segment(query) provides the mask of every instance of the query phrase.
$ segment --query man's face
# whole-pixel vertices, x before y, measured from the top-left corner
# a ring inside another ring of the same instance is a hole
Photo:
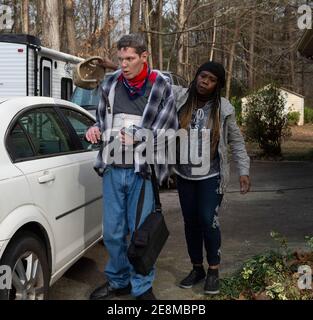
[[[146,51],[144,52],[140,55],[136,52],[134,48],[128,47],[126,48],[121,48],[121,50],[118,50],[117,54],[119,63],[123,73],[124,77],[129,80],[133,79],[135,77],[142,71],[144,63],[147,62],[147,58],[148,54]]]
[[[201,95],[207,96],[214,92],[215,88],[216,88],[218,79],[215,75],[210,72],[206,71],[201,71],[197,78],[196,85],[197,92]]]

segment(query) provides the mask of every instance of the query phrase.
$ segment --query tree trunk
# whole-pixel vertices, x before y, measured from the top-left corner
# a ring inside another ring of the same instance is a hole
[[[251,19],[252,19],[251,24],[250,35],[249,54],[248,76],[248,85],[249,89],[253,89],[254,87],[254,48],[255,44],[256,28],[255,29],[256,23],[256,15],[255,11],[253,11]]]
[[[76,49],[76,39],[75,32],[74,11],[74,1],[72,0],[65,0],[64,5],[65,16],[66,26],[66,31],[68,47],[68,52],[71,54],[76,55],[77,50]]]
[[[36,18],[35,33],[39,38],[42,34],[42,19],[44,8],[43,9],[44,4],[42,0],[36,0],[36,12],[37,10]]]
[[[161,34],[158,35],[159,53],[159,69],[162,70],[163,70],[163,39]],[[158,5],[159,3],[158,14],[158,31],[161,32],[162,32],[162,28],[163,24],[162,25],[163,11],[163,0],[159,0]]]
[[[13,18],[13,24],[12,28],[13,32],[17,33],[21,33],[22,31],[21,11],[20,4],[18,0],[13,0],[14,13]]]
[[[110,26],[110,0],[103,0],[102,4],[103,10],[103,35],[104,41],[103,45],[105,53],[104,51],[104,54],[107,58],[108,56],[108,55],[110,47],[110,31],[111,33]]]
[[[237,16],[235,23],[235,28],[234,35],[231,46],[229,57],[228,70],[226,82],[226,97],[228,100],[230,96],[231,82],[233,71],[233,65],[235,53],[236,45],[238,41],[240,32],[240,16]]]
[[[29,9],[29,0],[26,0],[22,1],[22,32],[26,34],[30,33],[29,32],[29,13],[28,15]]]
[[[160,2],[162,6],[162,1],[158,1],[158,3],[154,8],[153,5],[153,1],[149,0],[149,11],[150,15],[149,17],[151,22],[150,26],[151,30],[156,31],[160,31],[159,23],[160,19],[160,15],[162,14],[162,7],[160,6]],[[159,41],[160,39],[160,35],[155,33],[151,34],[151,53],[154,67],[160,69],[160,63],[159,59],[160,45]]]
[[[151,37],[151,33],[147,33],[147,38],[148,52],[150,53],[148,58],[150,67],[152,70],[153,66],[153,62],[151,53],[152,51]],[[150,30],[149,12],[149,5],[148,0],[146,0],[145,3],[145,16],[144,14],[145,22],[145,28],[146,30]]]
[[[213,27],[213,31],[212,42],[210,56],[210,61],[213,61],[214,55],[214,51],[216,39],[216,18],[214,18]]]
[[[132,2],[130,16],[130,33],[136,33],[139,31],[140,23],[140,0],[133,0]]]
[[[66,26],[65,11],[65,7],[63,3],[64,0],[58,0],[59,10],[59,21],[60,39],[60,51],[64,52],[68,52],[68,43],[66,31]]]
[[[93,32],[93,2],[92,0],[88,0],[89,14],[89,35],[90,37]]]
[[[177,64],[177,73],[182,76],[183,76],[184,68],[184,38],[185,38],[183,33],[178,34],[177,51],[177,59],[178,57]],[[182,0],[178,2],[178,26],[180,31],[182,31],[184,27],[185,17],[185,0]]]
[[[56,0],[46,0],[44,4],[45,9],[43,12],[43,41],[44,45],[55,50],[60,50],[60,42],[59,19],[59,14],[58,1]]]
[[[294,20],[292,16],[292,11],[291,7],[287,4],[286,13],[286,17],[288,25],[288,38],[290,54],[289,53],[290,71],[290,79],[291,83],[290,83],[292,91],[293,89],[294,91],[296,86],[295,73],[295,66],[296,56],[295,51],[293,48],[294,43],[293,28],[293,24]]]

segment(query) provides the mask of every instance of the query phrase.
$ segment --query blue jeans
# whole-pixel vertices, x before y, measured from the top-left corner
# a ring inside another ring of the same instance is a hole
[[[220,261],[221,232],[220,231],[218,219],[218,210],[221,204],[223,196],[218,190],[220,181],[219,176],[214,177],[202,180],[187,180],[177,175],[177,185],[181,207],[184,219],[185,233],[188,251],[192,264],[203,264],[203,243],[205,247],[207,256],[207,261],[209,265],[218,265]]]
[[[110,284],[114,288],[121,288],[126,287],[130,282],[132,287],[132,295],[136,296],[140,295],[149,289],[152,285],[155,275],[155,269],[152,270],[149,275],[145,276],[136,274],[132,266],[129,262],[127,256],[128,243],[127,236],[133,234],[135,226],[137,205],[143,181],[142,177],[134,172],[133,168],[128,169],[124,168],[108,167],[103,176],[103,198],[104,202],[103,227],[103,235],[104,243],[109,254],[109,260],[105,268],[105,274]],[[146,180],[145,189],[145,195],[140,225],[146,217],[154,208],[154,198],[151,180]]]

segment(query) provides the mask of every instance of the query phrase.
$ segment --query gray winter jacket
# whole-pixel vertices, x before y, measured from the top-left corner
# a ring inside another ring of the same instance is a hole
[[[221,178],[220,187],[220,193],[224,193],[228,184],[230,175],[230,167],[228,157],[228,145],[229,143],[232,157],[236,164],[240,176],[246,175],[249,176],[250,163],[250,159],[246,151],[244,139],[236,122],[235,113],[235,109],[227,99],[221,97],[220,120],[221,118],[220,129],[220,139],[218,149],[220,160],[220,174]],[[187,89],[179,86],[173,86],[173,91],[176,98],[176,107],[177,113],[187,100],[188,96]]]

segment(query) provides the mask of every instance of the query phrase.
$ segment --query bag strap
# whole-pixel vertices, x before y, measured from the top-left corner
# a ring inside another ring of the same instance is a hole
[[[156,175],[154,167],[154,165],[149,166],[151,167],[152,174],[151,179],[153,190],[155,201],[155,209],[156,211],[161,213],[162,212],[162,208],[160,200],[159,191],[159,189]]]
[[[162,213],[162,209],[159,194],[159,190],[156,176],[155,172],[154,167],[153,165],[150,165],[152,174],[151,175],[151,179],[153,190],[155,201],[155,211],[161,213]],[[145,192],[146,179],[144,176],[143,181],[143,183],[141,188],[137,206],[136,216],[135,231],[137,230],[142,214],[142,211],[144,202]]]

